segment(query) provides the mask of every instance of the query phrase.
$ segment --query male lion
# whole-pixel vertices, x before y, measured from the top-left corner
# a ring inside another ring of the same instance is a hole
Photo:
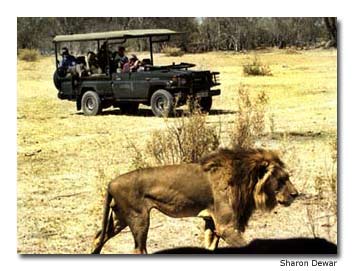
[[[234,151],[223,149],[204,158],[198,163],[163,166],[136,170],[119,176],[108,185],[104,207],[104,214],[102,228],[95,236],[93,254],[99,253],[106,242],[126,227],[129,226],[135,241],[135,253],[147,253],[146,244],[149,225],[149,211],[154,208],[171,217],[187,217],[200,216],[205,219],[205,246],[209,249],[216,249],[220,237],[232,246],[237,247],[247,245],[242,236],[252,212],[257,208],[264,210],[272,210],[278,202],[288,207],[298,194],[294,186],[289,180],[289,176],[285,168],[284,164],[274,152],[261,149],[241,150]]]

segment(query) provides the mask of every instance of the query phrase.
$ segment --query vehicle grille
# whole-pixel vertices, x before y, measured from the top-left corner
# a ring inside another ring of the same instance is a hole
[[[211,73],[208,71],[206,72],[193,72],[192,77],[192,88],[195,90],[200,90],[198,89],[204,90],[209,89],[214,86],[219,85],[217,75],[220,73]]]

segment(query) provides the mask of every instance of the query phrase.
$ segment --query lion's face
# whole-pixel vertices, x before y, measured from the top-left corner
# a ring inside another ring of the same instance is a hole
[[[281,204],[285,206],[289,206],[298,195],[298,192],[294,186],[289,179],[289,175],[286,173],[279,176],[272,177],[269,184],[271,188],[274,192],[277,203]]]
[[[298,192],[294,186],[289,179],[289,174],[282,165],[276,164],[270,164],[267,168],[266,172],[257,184],[255,189],[256,193],[254,195],[256,206],[261,208],[270,210],[274,208],[278,203],[285,206],[290,206],[291,204],[298,195]]]

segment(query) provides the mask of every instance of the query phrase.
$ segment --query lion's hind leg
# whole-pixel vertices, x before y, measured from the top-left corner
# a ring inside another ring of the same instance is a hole
[[[119,218],[114,219],[114,213],[110,211],[110,214],[108,226],[106,232],[105,231],[103,241],[100,237],[103,229],[98,231],[96,234],[93,244],[93,248],[91,254],[99,254],[101,251],[104,245],[107,241],[115,236],[121,232],[127,225],[123,220],[117,219]]]
[[[134,210],[134,214],[130,213],[129,220],[127,220],[127,223],[133,235],[135,244],[134,251],[135,254],[147,254],[146,244],[147,240],[148,231],[150,222],[149,216],[149,212],[146,208],[137,213],[136,214]]]

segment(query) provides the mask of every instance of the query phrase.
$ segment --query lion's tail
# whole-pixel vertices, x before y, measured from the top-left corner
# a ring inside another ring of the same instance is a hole
[[[107,189],[104,206],[104,208],[102,225],[102,229],[99,240],[100,243],[103,243],[105,235],[107,232],[108,222],[109,224],[108,218],[110,215],[111,210],[110,205],[113,198]],[[110,217],[110,221],[112,218],[113,217]]]
[[[99,254],[105,242],[105,237],[107,233],[107,227],[112,224],[113,227],[113,218],[111,209],[110,205],[113,198],[107,189],[104,205],[104,208],[102,224],[102,229],[98,232],[96,236],[93,244],[93,248],[91,252],[91,254]],[[109,216],[109,220],[108,222],[108,218]]]

